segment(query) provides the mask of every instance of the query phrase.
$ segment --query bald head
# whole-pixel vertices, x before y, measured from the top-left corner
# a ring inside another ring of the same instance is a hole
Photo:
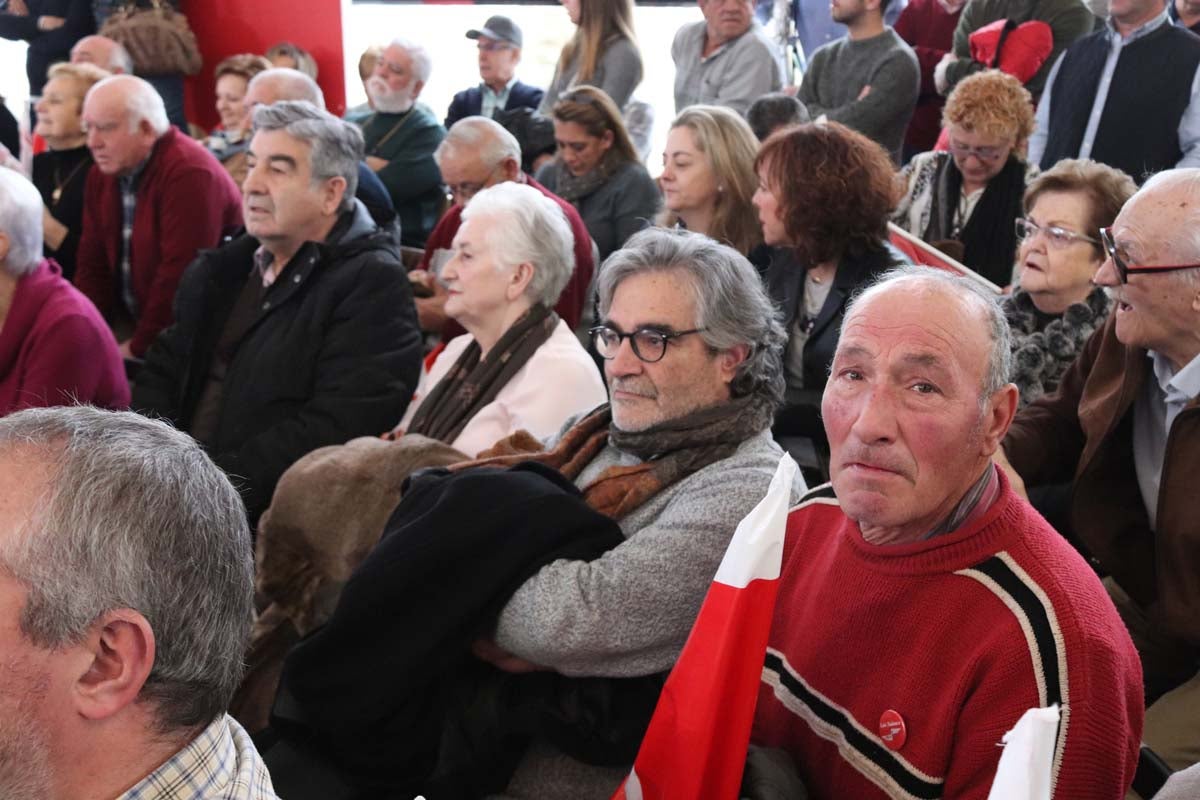
[[[521,152],[519,142],[502,126],[488,118],[474,116],[465,118],[454,124],[434,154],[444,182],[449,188],[455,203],[465,205],[476,192],[500,183],[517,179],[521,172]]]
[[[284,67],[277,67],[259,72],[249,82],[244,102],[248,110],[252,110],[256,105],[270,105],[280,101],[305,101],[323,110],[325,106],[324,94],[314,79],[298,70]]]
[[[127,175],[148,158],[156,141],[169,130],[170,126],[162,99],[149,83],[138,77],[127,75],[116,75],[100,81],[89,90],[84,100],[82,121],[87,134],[87,144],[97,165],[104,174]]]
[[[134,68],[131,56],[121,44],[107,37],[99,35],[91,35],[79,40],[71,49],[70,58],[71,63],[90,63],[116,74],[125,74],[132,75]]]

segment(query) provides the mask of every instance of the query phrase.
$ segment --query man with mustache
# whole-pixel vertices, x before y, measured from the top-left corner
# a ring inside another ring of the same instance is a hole
[[[1200,545],[1195,483],[1200,463],[1200,244],[1192,232],[1200,222],[1200,168],[1160,171],[1126,203],[1110,229],[1101,230],[1108,257],[1093,280],[1112,290],[1117,308],[1064,375],[1057,392],[1023,408],[1003,442],[1002,454],[1028,486],[1074,481],[1069,519],[1079,545],[1108,576],[1104,581],[1137,645],[1145,675],[1146,725],[1144,740],[1176,770],[1200,761]]]
[[[1016,387],[1008,381],[1011,335],[996,298],[970,280],[926,268],[904,268],[884,275],[848,307],[821,408],[831,450],[831,484],[810,491],[790,513],[779,588],[756,713],[754,743],[786,751],[813,797],[909,797],[986,798],[1001,755],[1001,739],[1029,709],[1059,706],[1057,728],[1047,739],[1051,797],[1122,798],[1130,785],[1137,762],[1143,714],[1140,665],[1121,620],[1091,568],[1014,490],[991,460],[1018,406]]]
[[[597,280],[601,324],[592,330],[597,351],[603,358],[611,402],[577,421],[549,446],[552,460],[583,491],[586,501],[618,520],[625,541],[596,561],[558,560],[544,567],[517,589],[500,614],[492,641],[478,643],[477,654],[507,670],[551,669],[567,676],[638,677],[668,672],[677,658],[738,521],[763,497],[783,452],[769,436],[773,414],[783,395],[782,352],[784,333],[754,268],[740,254],[699,234],[650,228],[637,234],[610,257]],[[594,766],[565,754],[572,744],[537,740],[524,755],[506,795],[518,798],[609,798],[628,773],[629,765]]]
[[[784,60],[777,46],[754,18],[753,0],[697,0],[705,19],[685,25],[678,30],[672,45],[672,57],[676,65],[675,92],[676,114],[691,105],[702,104],[726,106],[744,115],[754,101],[763,95],[780,90],[785,82]]]
[[[220,467],[238,478],[252,523],[269,504],[278,478],[297,459],[316,448],[390,428],[399,421],[416,387],[422,347],[410,285],[398,259],[392,237],[375,224],[363,204],[354,198],[363,140],[358,128],[306,102],[286,101],[256,108],[243,197],[246,234],[218,249],[206,251],[190,266],[180,285],[176,322],[152,345],[132,393],[134,409],[167,419],[202,443]]]
[[[403,246],[422,247],[437,221],[438,211],[444,199],[440,173],[432,154],[445,136],[446,131],[425,105],[415,103],[430,76],[432,65],[430,54],[423,46],[407,39],[396,38],[384,50],[366,84],[376,112],[362,122],[367,166],[374,170],[389,192],[400,219]]]

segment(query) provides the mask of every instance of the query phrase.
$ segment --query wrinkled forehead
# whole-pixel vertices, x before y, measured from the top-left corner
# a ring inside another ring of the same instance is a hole
[[[1147,185],[1127,201],[1114,221],[1112,231],[1115,242],[1128,256],[1141,260],[1177,253],[1189,259],[1200,255],[1191,251],[1190,243],[1193,238],[1185,233],[1200,225],[1200,194],[1189,184],[1175,181]]]

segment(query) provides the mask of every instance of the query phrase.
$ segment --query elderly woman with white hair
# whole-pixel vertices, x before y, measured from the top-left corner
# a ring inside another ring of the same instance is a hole
[[[394,433],[417,433],[446,443],[472,457],[521,428],[542,440],[557,432],[568,419],[606,402],[606,391],[598,370],[570,329],[552,309],[570,278],[574,262],[572,232],[557,203],[529,186],[508,182],[478,192],[467,205],[453,243],[453,256],[438,276],[448,291],[445,312],[464,327],[468,333],[451,340],[422,375],[412,402]]]
[[[94,306],[62,276],[60,267],[52,260],[43,259],[43,203],[37,189],[16,171],[0,168],[0,417],[25,408],[86,403],[112,408],[128,407],[130,393],[116,339]]]

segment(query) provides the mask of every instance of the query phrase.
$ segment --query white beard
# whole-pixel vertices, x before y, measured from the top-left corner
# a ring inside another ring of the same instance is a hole
[[[414,105],[414,98],[412,94],[412,80],[407,86],[393,91],[382,77],[372,76],[368,80],[366,87],[376,110],[385,113],[405,113]]]

